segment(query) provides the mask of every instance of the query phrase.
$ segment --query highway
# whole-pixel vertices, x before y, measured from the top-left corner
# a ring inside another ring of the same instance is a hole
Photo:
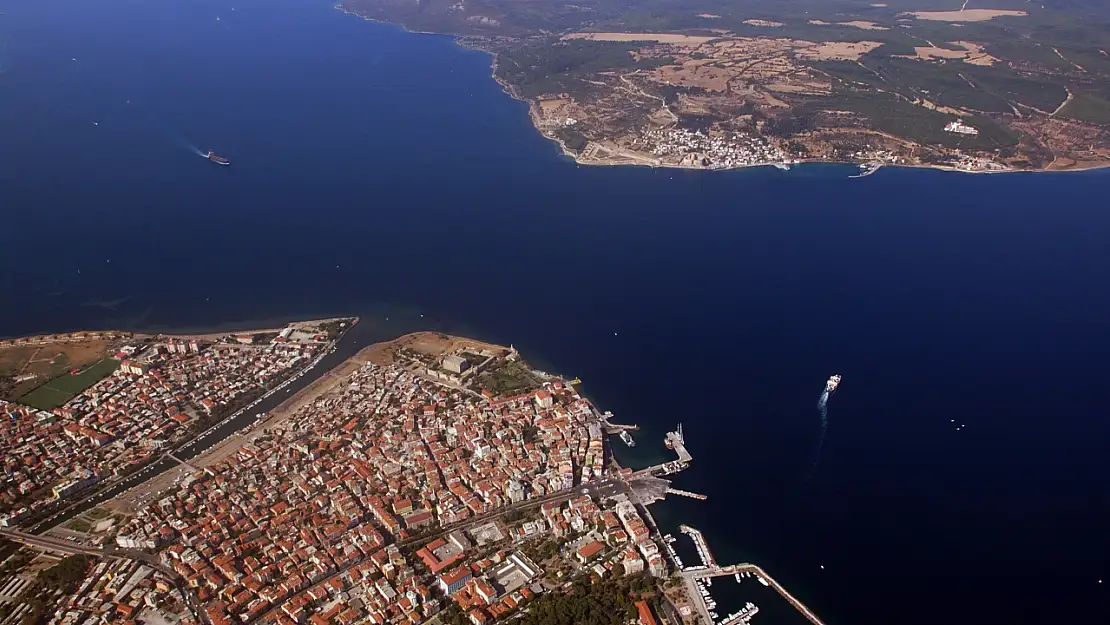
[[[82,554],[97,557],[104,557],[108,555],[105,549],[93,547],[61,539],[27,533],[5,528],[0,528],[0,535],[15,542],[69,555]]]
[[[206,625],[210,625],[207,613],[202,610],[199,601],[193,592],[187,588],[181,576],[155,556],[145,552],[111,547],[105,548],[98,548],[66,540],[4,528],[0,528],[0,536],[18,543],[68,555],[80,554],[98,558],[124,559],[142,563],[162,573],[174,583],[195,618]]]

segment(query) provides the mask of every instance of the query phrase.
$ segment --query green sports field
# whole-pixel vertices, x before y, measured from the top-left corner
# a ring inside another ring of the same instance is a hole
[[[49,410],[62,405],[87,388],[114,372],[119,365],[119,361],[111,358],[105,358],[76,374],[65,374],[53,379],[38,387],[19,398],[19,402],[32,407],[44,410]]]

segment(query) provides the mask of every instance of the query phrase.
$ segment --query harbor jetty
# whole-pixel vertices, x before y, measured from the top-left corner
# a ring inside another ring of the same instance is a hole
[[[684,570],[677,573],[684,579],[701,579],[748,573],[754,574],[760,582],[772,588],[808,620],[814,625],[825,625],[821,619],[788,591],[770,575],[758,565],[747,563],[742,563],[725,566],[711,566],[707,568],[700,567],[695,570]]]
[[[722,566],[717,563],[703,534],[694,527],[683,524],[678,529],[692,539],[701,562],[693,566],[686,566],[674,549],[675,537],[669,534],[662,535],[662,546],[686,588],[686,593],[700,620],[707,625],[748,625],[761,608],[750,602],[738,611],[719,618],[715,611],[716,603],[709,591],[713,578],[732,575],[739,584],[743,578],[753,576],[762,584],[772,588],[813,625],[825,625],[821,619],[758,565],[747,563]],[[645,506],[662,499],[667,494],[675,494],[705,501],[705,495],[670,487],[670,482],[659,477],[680,471],[688,467],[693,458],[686,447],[682,425],[678,424],[675,430],[666,433],[665,446],[676,453],[677,459],[627,474],[623,480],[633,486],[640,504]],[[658,530],[651,515],[647,515],[657,536]],[[606,426],[611,426],[607,419],[612,415],[606,414]],[[633,428],[616,428],[618,432]]]
[[[716,562],[703,535],[699,530],[687,525],[679,525],[680,532],[689,536],[694,541],[697,552],[702,561],[702,563],[705,567],[716,568]]]
[[[676,453],[677,459],[636,471],[632,477],[640,477],[670,475],[686,469],[693,458],[686,448],[681,424],[678,424],[676,430],[667,433],[665,439],[665,446]]]

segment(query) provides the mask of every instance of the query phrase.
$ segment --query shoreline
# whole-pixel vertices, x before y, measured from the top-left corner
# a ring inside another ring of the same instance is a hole
[[[337,317],[311,318],[291,320],[278,327],[266,328],[255,327],[253,322],[246,322],[241,326],[237,324],[229,324],[226,329],[215,326],[165,331],[157,331],[150,329],[135,329],[83,330],[61,331],[18,336],[0,336],[0,349],[95,340],[141,340],[149,338],[212,340],[235,334],[255,334],[279,332],[286,327],[298,324],[325,323],[333,321],[350,320],[352,328],[362,320],[357,314]],[[256,322],[269,325],[275,320]]]
[[[785,171],[795,167],[818,165],[832,165],[848,167],[857,167],[871,164],[865,162],[816,159],[800,160],[788,163],[768,162],[716,168],[708,167],[687,166],[675,164],[657,164],[632,162],[616,163],[600,162],[586,158],[581,158],[566,149],[559,139],[545,136],[543,137],[559,144],[565,155],[573,159],[580,165],[596,167],[648,167],[654,169],[666,169],[686,171],[700,171],[712,173],[734,172],[758,168],[771,167]],[[1110,162],[1088,167],[1068,169],[1016,169],[994,170],[973,170],[950,166],[940,165],[882,163],[880,168],[929,170],[954,173],[979,175],[1024,174],[1060,174],[1090,172],[1110,169]],[[852,175],[850,179],[863,178],[867,175]]]
[[[533,129],[545,139],[558,145],[564,156],[574,160],[577,165],[600,167],[615,167],[626,166],[714,172],[740,171],[753,168],[774,167],[781,169],[803,165],[818,164],[856,166],[870,164],[862,161],[836,161],[821,159],[802,159],[789,163],[757,163],[718,168],[659,163],[636,162],[630,157],[629,162],[611,163],[594,160],[569,150],[563,141],[544,132],[536,122],[535,105],[533,100],[519,95],[513,87],[502,80],[496,74],[498,66],[496,52],[468,44],[467,35],[411,30],[402,24],[366,16],[345,7],[340,3],[334,6],[341,12],[368,21],[398,27],[407,33],[448,37],[454,40],[455,44],[467,50],[483,52],[491,56],[491,78],[513,99],[527,104],[529,116]],[[882,167],[934,170],[968,174],[1064,173],[1084,172],[1110,169],[1110,160],[1105,163],[1062,169],[1025,169],[975,170],[946,165],[881,163]]]
[[[632,157],[628,157],[628,162],[613,163],[600,161],[574,153],[568,149],[562,140],[547,135],[536,124],[531,100],[520,98],[511,93],[515,99],[529,103],[529,115],[535,130],[544,138],[558,144],[564,155],[574,160],[576,164],[597,167],[619,167],[623,166],[690,171],[719,172],[733,172],[756,168],[771,167],[785,171],[797,166],[814,165],[833,165],[850,167],[879,166],[876,170],[868,174],[856,176],[849,176],[849,178],[862,178],[877,172],[878,169],[897,168],[930,170],[966,174],[1014,174],[1075,173],[1096,171],[1110,169],[1110,161],[1102,164],[1064,169],[1014,169],[988,170],[967,169],[949,165],[884,163],[857,161],[841,161],[822,159],[800,159],[789,162],[765,162],[723,167],[706,167],[676,164],[641,162],[637,162]],[[495,77],[496,81],[504,87],[504,82]]]

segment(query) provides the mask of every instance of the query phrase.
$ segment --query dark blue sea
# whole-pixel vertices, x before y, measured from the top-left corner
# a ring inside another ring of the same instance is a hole
[[[531,128],[525,104],[511,100],[490,77],[490,58],[437,36],[417,35],[343,14],[321,0],[0,0],[0,336],[88,328],[158,329],[227,328],[327,314],[362,314],[365,340],[423,327],[517,345],[538,368],[582,377],[585,392],[621,421],[641,424],[635,450],[615,445],[622,460],[642,463],[667,457],[662,434],[682,421],[694,465],[675,485],[709,495],[708,501],[669,500],[653,509],[665,532],[684,522],[703,530],[720,562],[758,562],[832,625],[1103,624],[1110,604],[1110,409],[1110,249],[1109,172],[988,176],[887,169],[865,179],[849,179],[852,167],[823,166],[716,173],[577,166]],[[722,604],[756,595],[762,587],[725,578],[712,587]],[[845,379],[829,401],[825,440],[816,403],[827,377],[835,372]],[[223,169],[195,155],[193,148],[228,156],[234,165]],[[798,622],[769,606],[754,624]]]

